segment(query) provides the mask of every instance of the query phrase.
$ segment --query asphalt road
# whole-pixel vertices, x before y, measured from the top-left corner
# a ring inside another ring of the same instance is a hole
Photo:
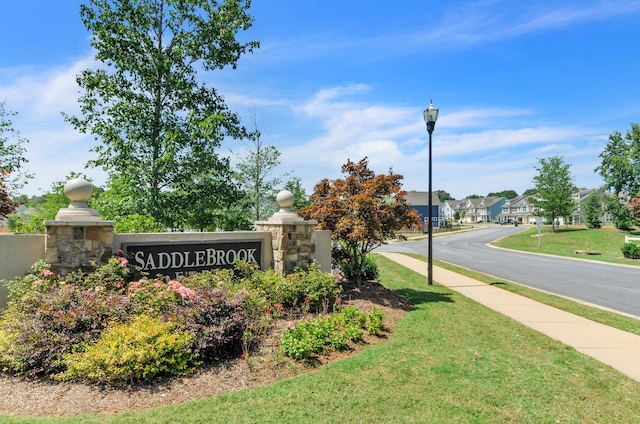
[[[458,265],[490,275],[579,300],[606,308],[640,317],[640,267],[627,267],[586,260],[579,260],[518,252],[490,247],[486,243],[526,229],[522,227],[502,226],[495,225],[480,230],[435,237],[433,243],[433,254],[434,258]],[[424,240],[390,244],[379,247],[379,251],[407,252],[418,253],[426,256],[428,251],[428,241]]]

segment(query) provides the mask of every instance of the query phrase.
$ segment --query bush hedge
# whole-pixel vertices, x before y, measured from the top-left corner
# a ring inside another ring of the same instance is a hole
[[[624,257],[634,259],[640,259],[640,244],[638,244],[634,242],[628,242],[630,243],[625,243],[621,248]]]

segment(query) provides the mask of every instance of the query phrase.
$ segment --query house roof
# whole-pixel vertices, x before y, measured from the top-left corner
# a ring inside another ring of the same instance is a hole
[[[580,199],[580,200],[587,197],[591,192],[595,191],[595,189],[583,189],[573,194],[573,198],[576,199]]]
[[[528,197],[530,196],[526,195],[521,195],[517,197],[516,198],[507,200],[507,201],[504,206],[507,207],[514,207],[519,206],[525,204],[529,204]]]
[[[446,201],[454,210],[465,209],[472,207],[475,208],[480,208],[484,207],[488,208],[506,198],[502,197],[485,197],[483,198],[475,198],[471,199],[467,198],[459,200],[448,200]]]
[[[407,204],[411,206],[428,206],[428,192],[424,191],[408,191],[406,195]],[[440,205],[440,201],[438,196],[434,191],[431,194],[432,205]]]

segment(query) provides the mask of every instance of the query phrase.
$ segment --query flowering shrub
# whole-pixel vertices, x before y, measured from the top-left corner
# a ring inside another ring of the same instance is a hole
[[[105,327],[112,321],[123,321],[128,317],[131,303],[126,296],[105,293],[98,290],[86,290],[70,284],[65,284],[56,289],[45,292],[35,290],[24,295],[19,301],[11,301],[4,313],[0,328],[13,342],[5,350],[5,354],[0,357],[0,364],[19,374],[37,375],[57,372],[62,370],[61,357],[76,345],[98,338]]]
[[[136,381],[147,381],[160,374],[182,375],[189,371],[192,366],[196,364],[196,356],[190,348],[193,340],[190,334],[178,331],[175,324],[162,322],[159,318],[143,315],[134,318],[131,322],[115,324],[106,330],[97,341],[87,343],[76,352],[66,354],[63,360],[67,371],[54,375],[54,379],[63,380],[77,379],[100,383],[114,383],[118,384]]]
[[[31,290],[46,291],[50,285],[57,285],[57,279],[55,275],[50,269],[50,265],[43,260],[40,260],[32,266],[29,274],[23,278],[1,282],[7,287],[9,294],[9,298],[18,299]]]
[[[271,270],[263,272],[248,264],[238,264],[235,269],[203,272],[173,280],[145,276],[120,254],[92,272],[80,271],[61,277],[42,261],[34,265],[29,275],[6,283],[9,288],[9,304],[0,319],[0,369],[20,375],[43,375],[65,380],[74,379],[115,383],[149,379],[158,374],[181,374],[189,371],[198,361],[211,362],[230,357],[244,357],[263,340],[272,327],[273,318],[294,317],[316,311],[328,312],[336,307],[341,313],[313,320],[298,321],[283,338],[287,354],[298,360],[324,349],[342,349],[351,341],[359,340],[370,321],[336,302],[342,289],[337,278],[323,273],[314,265],[284,277]]]
[[[174,322],[193,337],[192,350],[199,358],[206,360],[218,359],[236,354],[241,351],[245,329],[247,325],[247,316],[243,310],[243,301],[239,295],[228,299],[226,291],[217,289],[208,289],[202,291],[187,304],[179,306],[164,317],[169,321]]]
[[[173,280],[166,282],[159,280],[148,280],[143,278],[136,281],[130,282],[127,288],[127,295],[134,303],[136,312],[140,313],[161,314],[172,310],[176,307],[196,298],[196,291],[186,287],[177,281]]]
[[[126,289],[130,282],[137,281],[143,278],[141,271],[136,267],[129,266],[129,260],[123,256],[118,256],[109,259],[107,264],[97,268],[93,271],[89,273],[76,273],[68,278],[78,280],[84,287],[91,288],[101,286],[108,290],[113,290],[118,291]]]

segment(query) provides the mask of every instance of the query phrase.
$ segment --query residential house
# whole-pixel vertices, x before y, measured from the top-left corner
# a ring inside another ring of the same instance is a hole
[[[602,200],[603,215],[599,218],[602,224],[611,224],[613,221],[613,217],[611,214],[604,212],[604,196],[607,194],[599,190],[593,189],[583,189],[571,195],[574,201],[575,201],[577,206],[571,218],[572,224],[583,224],[586,222],[584,205],[587,199],[591,193],[596,193]]]
[[[428,192],[414,191],[408,191],[406,197],[407,203],[411,209],[415,210],[420,217],[420,219],[425,225],[423,225],[423,231],[426,231],[426,223],[428,219],[428,205],[429,203]],[[440,201],[438,196],[435,192],[431,193],[433,228],[439,228],[441,219],[440,212]]]
[[[482,198],[470,198],[459,200],[453,200],[448,202],[453,211],[452,218],[454,213],[458,211],[459,217],[459,222],[471,224],[476,223],[496,222],[502,210],[502,206],[507,199],[503,197],[486,197]]]
[[[534,214],[535,208],[529,200],[529,196],[522,195],[512,199],[507,199],[502,206],[502,210],[499,216],[499,222],[512,222],[520,224],[536,224],[537,218]]]
[[[453,200],[447,200],[440,203],[439,211],[440,219],[440,225],[443,226],[450,224],[454,222],[454,210],[452,204]]]

